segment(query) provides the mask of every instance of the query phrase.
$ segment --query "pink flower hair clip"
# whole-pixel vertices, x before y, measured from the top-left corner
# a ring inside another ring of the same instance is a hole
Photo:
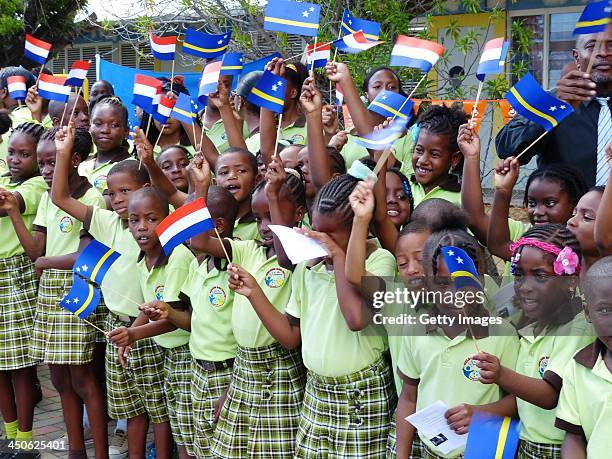
[[[572,275],[576,274],[580,272],[580,261],[578,255],[569,247],[564,247],[558,255],[556,259],[553,264],[554,271],[558,275]]]

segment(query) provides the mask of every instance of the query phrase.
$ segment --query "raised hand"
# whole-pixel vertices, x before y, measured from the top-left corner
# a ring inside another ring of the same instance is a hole
[[[333,136],[337,133],[338,129],[338,120],[337,109],[335,105],[324,105],[322,112],[322,118],[324,133],[329,136]]]
[[[480,142],[479,138],[469,123],[467,123],[460,126],[458,136],[458,145],[461,151],[465,158],[479,158],[480,152]]]
[[[519,177],[520,167],[519,161],[513,157],[509,157],[502,161],[495,169],[495,179],[494,177],[496,191],[497,190],[503,191],[511,193]]]
[[[329,142],[329,146],[336,148],[336,150],[340,151],[348,141],[348,134],[344,131],[339,131],[331,138]]]
[[[349,70],[346,64],[338,62],[328,62],[326,66],[326,72],[329,79],[330,80],[341,84],[347,81],[351,78]]]
[[[560,99],[565,101],[570,104],[575,108],[582,102],[591,100],[592,98],[596,96],[596,85],[591,79],[591,75],[581,71],[574,65],[574,69],[562,76],[562,78],[557,81],[556,88],[557,89],[556,96]]]
[[[74,144],[75,134],[75,126],[73,121],[69,122],[68,126],[61,127],[57,133],[56,133],[54,142],[55,144],[57,155],[65,156],[71,158]]]
[[[268,63],[266,68],[274,74],[278,76],[284,77],[286,68],[283,59],[278,57],[276,57],[273,59]]]
[[[328,253],[328,256],[333,260],[337,258],[344,258],[345,253],[340,247],[328,234],[307,229],[303,228],[294,228],[294,230],[302,234],[315,240],[321,244],[325,249]]]
[[[33,119],[41,121],[42,110],[43,106],[43,102],[42,98],[38,94],[37,85],[32,85],[28,90],[25,101],[26,104],[32,114]]]
[[[153,147],[147,138],[145,132],[140,127],[134,127],[134,144],[136,148],[137,154],[140,160],[147,166],[152,165],[155,161],[153,151]]]
[[[210,184],[210,167],[207,161],[201,153],[198,153],[194,158],[187,168],[186,172],[190,181],[194,186],[194,187],[207,190]]]
[[[316,87],[315,82],[313,77],[307,77],[302,87],[302,92],[300,96],[300,103],[305,114],[309,114],[319,112],[321,112],[323,100],[320,92]]]
[[[355,218],[362,219],[371,220],[374,212],[375,204],[375,199],[373,193],[373,182],[369,181],[360,181],[349,196],[349,201],[355,215]]]
[[[221,108],[226,106],[230,106],[229,92],[229,88],[222,84],[218,83],[216,92],[209,94],[208,98],[214,106],[220,109]]]
[[[265,176],[266,183],[265,188],[266,195],[269,197],[277,197],[283,184],[287,181],[287,174],[282,163],[282,162],[278,156],[274,156],[268,166]]]

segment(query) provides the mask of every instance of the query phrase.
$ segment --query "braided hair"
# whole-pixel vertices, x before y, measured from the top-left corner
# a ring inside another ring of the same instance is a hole
[[[45,129],[40,123],[34,122],[25,122],[20,124],[12,130],[9,139],[15,134],[20,134],[27,135],[34,139],[35,143],[38,143]]]
[[[123,125],[126,129],[129,127],[128,123],[129,117],[127,107],[122,103],[121,99],[116,96],[105,96],[96,102],[95,106],[92,110],[91,117],[93,118],[95,112],[105,105],[117,108],[121,114],[122,121]]]
[[[412,213],[414,209],[414,199],[410,185],[409,180],[404,173],[402,173],[400,169],[396,167],[389,167],[386,171],[394,174],[401,180],[402,186],[404,192],[408,198],[410,206],[410,212]]]
[[[285,191],[288,195],[288,197],[294,204],[296,208],[301,207],[306,208],[306,200],[305,187],[301,176],[299,172],[291,170],[293,172],[287,172],[287,179],[283,184],[281,189]],[[264,188],[267,182],[266,180],[261,180],[254,188],[252,193],[253,195]]]
[[[531,238],[542,242],[546,242],[554,245],[562,249],[565,247],[571,248],[577,255],[580,259],[581,255],[580,245],[574,234],[564,225],[553,223],[546,223],[548,224],[534,225],[522,235],[522,238]],[[554,255],[546,253],[546,255],[554,259]],[[518,247],[517,252],[521,251],[523,247]]]
[[[570,201],[574,206],[587,191],[587,186],[582,172],[578,169],[570,165],[558,163],[553,164],[537,169],[530,174],[526,184],[524,198],[524,206],[527,207],[528,203],[529,189],[533,182],[538,179],[542,181],[549,181],[558,183],[561,190],[568,194]]]
[[[324,185],[317,194],[313,203],[313,210],[323,214],[334,214],[337,218],[340,224],[351,225],[354,215],[352,208],[349,201],[349,197],[352,192],[359,181],[360,180],[348,174],[344,174],[335,177]]]
[[[78,154],[81,162],[85,161],[91,152],[93,144],[91,136],[88,130],[83,128],[76,128],[72,155]],[[60,127],[56,127],[45,130],[40,139],[41,142],[44,141],[54,142],[56,134],[60,131]]]

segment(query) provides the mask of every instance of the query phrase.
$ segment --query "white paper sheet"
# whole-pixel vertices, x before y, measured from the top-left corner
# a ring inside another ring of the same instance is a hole
[[[447,454],[458,448],[466,445],[467,439],[467,435],[459,435],[452,430],[448,424],[444,415],[448,408],[442,401],[437,401],[425,408],[405,418],[409,422],[422,434],[424,434],[443,454]]]
[[[328,255],[327,251],[315,240],[297,232],[292,228],[280,225],[269,225],[270,230],[274,232],[279,239],[288,257],[293,264],[316,258],[324,257]]]

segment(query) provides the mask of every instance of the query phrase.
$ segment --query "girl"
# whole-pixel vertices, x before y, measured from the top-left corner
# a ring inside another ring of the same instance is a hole
[[[184,193],[188,193],[188,183],[186,175],[186,169],[189,164],[190,160],[189,158],[190,154],[189,150],[180,145],[171,145],[161,150],[156,160],[157,164],[164,174],[176,188],[178,190]]]
[[[363,307],[359,290],[348,282],[345,273],[345,253],[349,242],[351,221],[353,216],[348,197],[359,180],[346,174],[334,178],[319,191],[313,205],[312,222],[313,231],[302,231],[323,245],[329,253],[328,257],[298,264],[293,275],[291,300],[283,314],[264,296],[257,282],[246,269],[233,262],[230,277],[230,286],[238,293],[246,297],[270,332],[286,347],[295,348],[301,344],[304,362],[309,371],[296,445],[296,457],[317,457],[323,456],[350,458],[379,457],[384,455],[395,395],[392,386],[392,375],[384,354],[387,348],[386,341],[371,325],[371,309]],[[371,244],[367,247],[366,269],[375,276],[392,276],[395,271],[392,254]]]
[[[587,272],[591,265],[599,259],[604,257],[612,253],[612,248],[608,248],[599,246],[596,241],[596,226],[598,221],[607,217],[605,214],[600,217],[600,212],[605,212],[606,207],[611,204],[604,199],[606,187],[601,186],[597,186],[592,188],[582,196],[576,205],[572,216],[567,222],[567,227],[574,235],[578,241],[582,255],[581,266],[582,264],[581,278]]]
[[[593,342],[595,337],[582,312],[582,303],[576,292],[577,276],[581,269],[580,260],[580,247],[576,238],[566,227],[558,224],[541,224],[530,229],[512,245],[512,270],[515,277],[515,290],[519,305],[530,324],[520,330],[520,348],[515,370],[502,364],[496,356],[485,352],[478,353],[474,358],[480,370],[480,381],[485,384],[496,384],[507,393],[515,394],[521,425],[520,444],[518,457],[522,459],[539,458],[561,458],[561,448],[564,432],[554,426],[555,412],[565,368],[575,352]]]
[[[2,322],[0,326],[0,394],[0,408],[4,422],[5,438],[26,441],[32,440],[32,425],[34,412],[35,370],[36,361],[29,355],[30,339],[36,306],[37,284],[34,264],[25,253],[9,217],[8,209],[15,209],[10,212],[22,214],[27,231],[31,230],[39,202],[46,188],[45,182],[39,175],[36,159],[36,146],[43,132],[43,126],[35,123],[25,123],[17,126],[9,137],[7,153],[8,174],[0,176],[0,233],[2,240],[0,247],[0,315]],[[16,201],[16,206],[8,205]]]
[[[285,458],[293,456],[304,386],[303,367],[299,352],[281,342],[266,329],[267,323],[259,319],[246,297],[235,295],[232,313],[232,328],[238,347],[232,378],[225,401],[220,411],[219,420],[211,446],[213,456],[222,458],[245,457]],[[269,171],[275,178],[271,183],[263,181],[254,189],[251,205],[262,242],[224,239],[223,243],[232,263],[243,267],[254,274],[262,296],[279,311],[285,311],[291,292],[291,272],[283,267],[290,264],[279,242],[273,236],[268,224],[273,222],[291,227],[298,225],[304,214],[305,201],[303,184],[299,178],[290,173],[284,182],[280,178],[285,172],[276,158],[270,165]],[[219,258],[227,258],[219,240],[205,233],[192,238],[191,247]],[[196,196],[206,196],[208,174],[196,174]]]
[[[69,451],[70,457],[83,457],[85,453],[83,426],[81,421],[83,401],[90,415],[97,459],[107,457],[108,438],[104,397],[96,376],[94,361],[96,342],[101,339],[98,331],[58,305],[58,300],[71,289],[73,276],[72,267],[76,259],[80,244],[79,234],[81,225],[50,202],[49,193],[42,196],[33,225],[33,233],[28,232],[21,215],[17,211],[17,203],[14,199],[6,203],[11,206],[9,214],[21,243],[28,256],[36,262],[36,267],[44,272],[41,277],[30,354],[35,361],[43,361],[49,365],[52,381],[60,396],[64,418],[67,426]],[[87,205],[106,206],[103,197],[85,178],[78,175],[78,165],[88,156],[92,146],[91,137],[85,129],[77,129],[67,187],[74,198]],[[55,137],[58,127],[45,132],[39,141],[37,151],[39,169],[48,187],[52,186],[56,158]],[[100,323],[98,312],[93,320]],[[90,238],[84,238],[81,242],[89,242]]]

